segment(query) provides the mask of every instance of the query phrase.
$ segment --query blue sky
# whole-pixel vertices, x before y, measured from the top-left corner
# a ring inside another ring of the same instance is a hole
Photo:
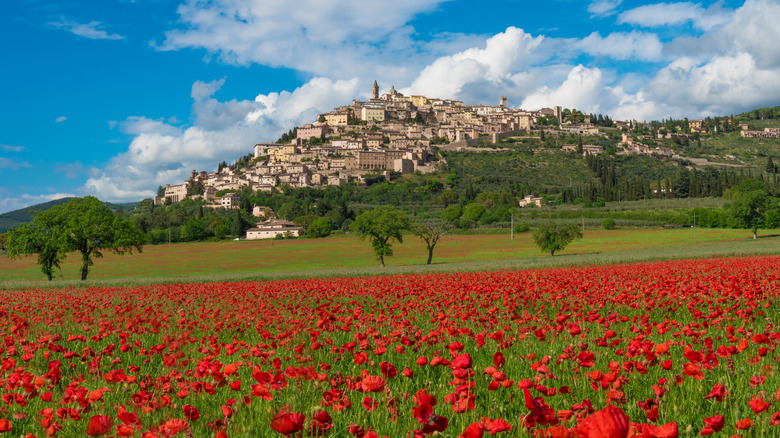
[[[0,56],[0,213],[64,196],[94,195],[109,201],[135,201],[152,196],[158,185],[180,183],[192,169],[213,171],[221,160],[230,162],[251,151],[254,143],[273,141],[293,126],[313,121],[317,114],[368,95],[375,78],[383,91],[394,85],[401,92],[460,99],[467,103],[496,104],[500,95],[508,96],[510,106],[531,109],[556,105],[637,120],[729,114],[780,103],[780,4],[774,0],[645,3],[626,0],[551,0],[543,2],[496,0],[487,3],[461,0],[396,0],[392,2],[361,0],[131,0],[71,1],[11,0],[0,7]]]

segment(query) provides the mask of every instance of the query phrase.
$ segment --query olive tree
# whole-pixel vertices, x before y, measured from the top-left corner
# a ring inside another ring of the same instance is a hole
[[[408,217],[401,211],[391,206],[385,206],[362,212],[354,221],[350,226],[351,230],[359,233],[361,238],[369,238],[373,248],[380,262],[381,267],[385,267],[384,260],[384,256],[391,256],[393,252],[391,244],[393,240],[403,243],[403,239],[402,232],[410,228],[410,222]]]
[[[533,237],[536,244],[543,252],[549,252],[552,257],[556,251],[563,250],[566,246],[574,240],[583,236],[581,229],[576,224],[560,225],[551,221],[540,227],[533,233]]]

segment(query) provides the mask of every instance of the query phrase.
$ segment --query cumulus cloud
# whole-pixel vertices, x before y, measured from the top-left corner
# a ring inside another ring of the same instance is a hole
[[[88,23],[80,23],[62,18],[57,22],[48,23],[52,26],[67,31],[76,35],[90,39],[97,39],[120,40],[125,38],[118,34],[111,34],[100,28],[102,27],[102,23],[98,21],[92,21]]]
[[[335,0],[324,2],[317,0],[218,0],[207,2],[196,0],[185,0],[177,9],[182,27],[166,32],[164,40],[154,44],[159,50],[204,49],[213,57],[230,64],[247,65],[252,63],[293,69],[313,75],[341,79],[356,77],[372,80],[376,78],[382,83],[398,83],[410,81],[420,68],[436,57],[451,53],[453,48],[462,49],[465,41],[472,41],[474,36],[449,33],[435,36],[429,41],[415,40],[414,29],[408,24],[415,16],[435,10],[437,6],[449,0],[397,0],[391,3],[357,0]]]
[[[511,26],[506,31],[489,38],[485,44],[485,48],[471,48],[450,56],[442,57],[423,69],[409,87],[400,91],[413,94],[419,93],[442,98],[458,97],[465,86],[476,81],[491,83],[511,82],[514,74],[531,66],[533,59],[538,56],[535,52],[542,42],[543,37],[534,37],[520,29]]]
[[[67,120],[67,117],[63,116],[60,116],[55,119],[55,123],[59,123],[63,122]]]
[[[696,117],[734,113],[756,107],[775,105],[780,92],[780,47],[773,42],[780,39],[780,4],[771,0],[749,0],[735,11],[726,10],[719,2],[706,8],[694,3],[661,3],[628,11],[620,16],[619,21],[649,27],[690,22],[702,31],[700,35],[681,37],[664,43],[656,33],[642,31],[616,32],[603,36],[596,32],[582,38],[554,38],[531,35],[513,27],[489,39],[485,48],[476,47],[436,59],[425,68],[406,90],[442,97],[453,97],[476,103],[488,103],[504,94],[528,110],[557,105],[572,107],[589,112],[608,114],[616,118],[650,120],[670,117]],[[628,74],[620,73],[614,62],[602,62],[602,58],[643,62],[645,67]],[[585,64],[582,59],[583,54],[594,58]]]
[[[274,141],[282,133],[294,126],[315,121],[318,114],[349,101],[357,94],[360,82],[356,79],[337,81],[325,78],[315,78],[293,91],[258,95],[254,100],[234,100],[223,102],[212,97],[225,81],[197,82],[192,87],[194,125],[185,128],[174,126],[163,120],[155,120],[142,117],[131,117],[119,124],[119,129],[133,137],[128,150],[113,159],[93,177],[89,178],[79,191],[112,201],[135,200],[153,196],[158,185],[179,183],[188,177],[191,169],[214,170],[219,161],[232,161],[239,156],[251,153],[254,143]]]
[[[617,7],[621,4],[623,0],[593,0],[588,6],[586,10],[594,16],[605,17],[614,14]]]
[[[659,3],[641,6],[621,13],[618,17],[618,23],[635,25],[645,27],[653,27],[682,25],[691,22],[699,29],[708,30],[729,21],[729,11],[723,9],[719,2],[705,10],[700,3],[684,2],[677,3]]]
[[[617,60],[622,60],[635,59],[645,61],[659,61],[662,56],[663,46],[657,34],[633,31],[631,32],[615,32],[603,37],[597,32],[595,32],[573,44],[579,51],[595,56],[605,56]]]

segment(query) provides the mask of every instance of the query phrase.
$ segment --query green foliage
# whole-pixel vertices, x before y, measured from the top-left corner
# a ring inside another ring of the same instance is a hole
[[[460,219],[462,215],[462,209],[460,205],[454,204],[446,208],[441,214],[441,220],[445,222],[453,225],[458,224]]]
[[[182,229],[180,236],[182,240],[187,241],[195,241],[200,240],[206,237],[207,233],[202,221],[196,218],[190,218]]]
[[[467,204],[463,211],[462,219],[473,224],[477,222],[482,216],[486,211],[483,205],[474,201],[473,203]]]
[[[528,223],[524,221],[520,221],[520,222],[515,223],[513,229],[515,233],[524,233],[529,231],[530,227]]]
[[[48,280],[52,280],[55,267],[59,270],[61,261],[65,258],[65,253],[60,250],[61,225],[50,211],[36,212],[30,224],[22,224],[8,232],[6,244],[8,258],[14,259],[24,255],[38,254],[37,262],[40,266],[42,272],[46,275]]]
[[[546,224],[538,228],[533,234],[535,244],[544,252],[549,252],[552,257],[556,251],[563,250],[566,246],[574,240],[583,236],[581,229],[576,225],[572,224],[564,225],[560,225],[551,221]]]
[[[384,256],[391,256],[393,252],[391,245],[393,240],[403,243],[402,232],[410,228],[410,222],[408,218],[404,213],[392,206],[384,206],[362,212],[349,227],[353,231],[358,232],[361,238],[369,238],[373,248],[380,262],[380,266],[384,267]]]
[[[333,223],[330,218],[326,217],[319,217],[312,222],[309,226],[307,232],[307,236],[310,238],[319,238],[326,237],[330,235],[333,229]]]
[[[772,212],[769,216],[770,221],[774,220],[778,207],[778,203],[777,199],[770,196],[765,187],[764,183],[753,179],[747,179],[728,191],[726,195],[735,200],[726,206],[726,211],[729,216],[730,226],[737,228],[747,228],[751,229],[754,238],[756,238],[758,229],[765,227],[765,221],[769,212]]]
[[[616,225],[614,219],[610,217],[609,217],[602,219],[602,227],[606,230],[612,230],[616,228]]]

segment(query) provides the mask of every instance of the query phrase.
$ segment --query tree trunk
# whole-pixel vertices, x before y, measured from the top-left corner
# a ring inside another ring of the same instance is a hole
[[[385,267],[383,256],[384,255],[379,255],[380,267]]]
[[[552,250],[550,254],[551,256],[555,256],[554,255],[555,250]]]
[[[430,247],[428,250],[428,255],[427,264],[430,265],[432,261],[433,253],[433,247]]]
[[[89,255],[87,254],[83,254],[82,258],[81,277],[81,281],[85,281],[87,278],[88,273],[89,269]]]

